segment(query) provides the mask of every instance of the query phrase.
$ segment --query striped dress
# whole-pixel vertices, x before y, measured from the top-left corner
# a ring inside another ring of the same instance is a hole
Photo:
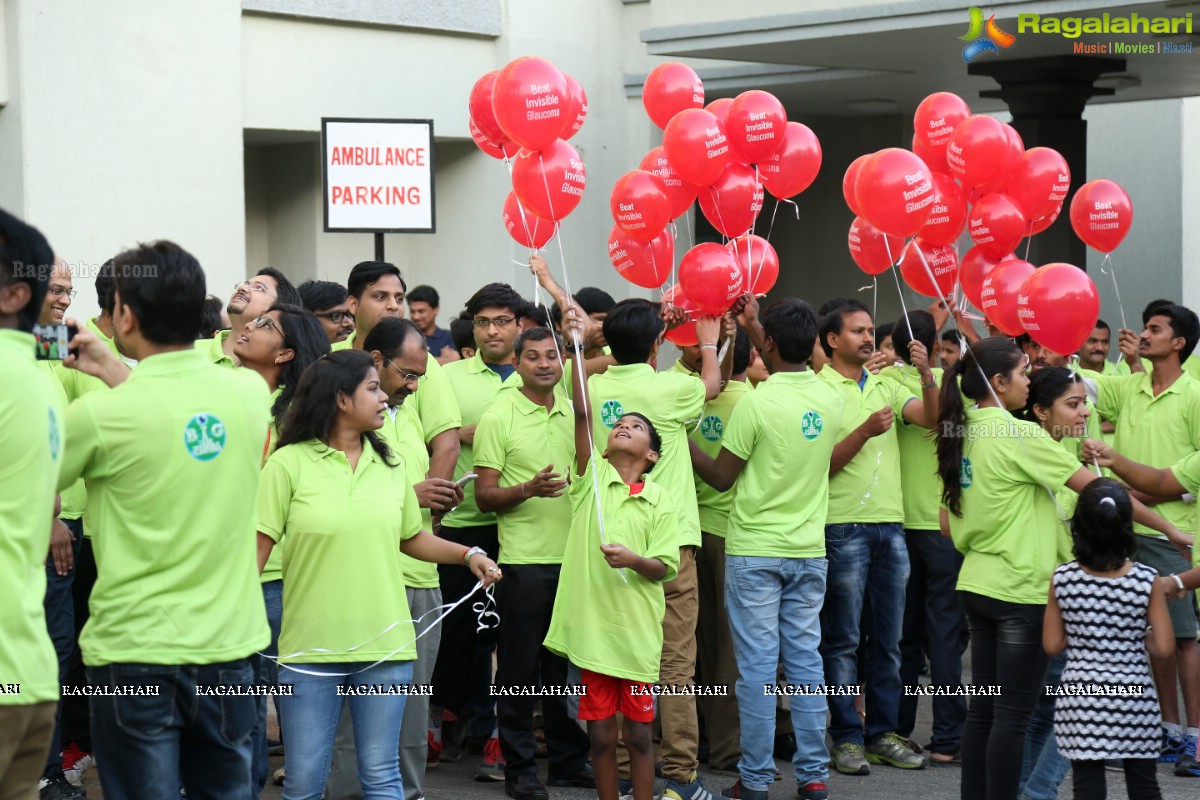
[[[1063,615],[1069,644],[1068,659],[1062,678],[1064,692],[1057,697],[1055,707],[1055,733],[1061,754],[1070,760],[1135,759],[1157,759],[1160,749],[1160,713],[1145,646],[1149,600],[1157,574],[1154,569],[1136,562],[1125,575],[1114,579],[1090,575],[1074,561],[1058,567],[1053,576],[1055,595]]]

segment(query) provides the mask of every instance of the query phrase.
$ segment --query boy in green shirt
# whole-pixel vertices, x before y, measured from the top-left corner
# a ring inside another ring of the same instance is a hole
[[[654,759],[650,724],[654,718],[654,699],[651,684],[659,679],[659,655],[663,646],[663,622],[666,606],[661,582],[673,578],[678,566],[677,511],[665,489],[646,478],[659,461],[662,444],[652,423],[633,409],[615,420],[599,459],[594,452],[588,421],[588,391],[574,393],[576,473],[570,492],[571,526],[545,647],[582,669],[586,694],[580,698],[579,719],[587,721],[597,791],[601,800],[616,800],[619,795],[617,765],[617,711],[624,715],[624,742],[629,751],[634,800],[650,800],[654,792]],[[580,341],[588,323],[574,307],[567,309],[569,335]]]

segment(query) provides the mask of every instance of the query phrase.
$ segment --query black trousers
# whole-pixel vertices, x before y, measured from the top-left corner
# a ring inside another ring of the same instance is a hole
[[[1130,800],[1161,800],[1162,796],[1156,778],[1157,759],[1123,759],[1123,765],[1127,788],[1127,795]],[[1072,761],[1072,769],[1075,800],[1105,800],[1107,795],[1104,762],[1096,760]]]
[[[549,629],[561,566],[556,564],[503,564],[504,579],[498,586],[497,598],[500,621],[496,687],[517,688],[562,687],[567,685],[567,660],[541,646]],[[506,775],[538,772],[535,761],[536,741],[533,729],[535,696],[523,694],[496,698],[500,743],[506,763]],[[550,775],[572,775],[585,769],[589,747],[588,735],[568,715],[567,697],[546,695],[541,697],[545,736],[550,758]]]
[[[78,644],[79,635],[90,616],[89,606],[90,596],[97,578],[97,571],[91,539],[83,537],[76,559],[72,589],[74,609],[75,642],[63,684],[75,687],[88,686],[81,653]],[[86,696],[71,696],[62,698],[61,740],[64,745],[75,741],[81,750],[88,753],[93,752],[90,713],[90,699]]]

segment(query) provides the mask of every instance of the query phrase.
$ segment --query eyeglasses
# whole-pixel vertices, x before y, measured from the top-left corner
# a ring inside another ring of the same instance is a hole
[[[332,323],[339,326],[346,318],[354,322],[355,316],[348,311],[331,311],[313,314],[318,318],[327,319]]]
[[[259,281],[253,281],[247,280],[233,284],[235,291],[247,286],[254,292],[269,294],[273,297],[277,295],[265,284]]]
[[[474,318],[473,322],[475,329],[486,329],[494,325],[498,328],[503,328],[512,324],[516,321],[515,317],[509,316],[503,316],[491,319],[482,317]]]
[[[426,377],[422,374],[411,373],[402,369],[389,359],[385,359],[385,363],[397,372],[405,383],[417,382]]]
[[[72,299],[77,295],[75,290],[59,286],[52,286],[47,289],[47,294],[53,297],[61,297],[65,294],[68,298]]]
[[[280,335],[280,336],[286,343],[286,337],[277,323],[269,317],[261,316],[254,320],[254,325],[256,329],[270,328]]]

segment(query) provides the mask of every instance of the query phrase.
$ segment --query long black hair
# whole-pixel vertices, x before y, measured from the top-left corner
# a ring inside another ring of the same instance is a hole
[[[1078,384],[1083,384],[1083,376],[1065,367],[1047,367],[1034,372],[1030,382],[1027,406],[1015,415],[1037,424],[1041,424],[1034,411],[1034,405],[1050,409],[1057,400]]]
[[[279,379],[281,390],[270,411],[273,418],[280,419],[286,412],[293,400],[299,380],[309,365],[330,351],[329,341],[319,321],[312,312],[300,306],[276,302],[267,310],[279,312],[279,322],[285,347],[294,350],[294,359],[283,364]]]
[[[1087,485],[1080,494],[1071,525],[1073,541],[1073,553],[1077,562],[1090,569],[1101,572],[1119,569],[1128,560],[1134,558],[1136,550],[1136,536],[1132,527],[1132,503],[1126,490],[1119,482],[1110,478],[1098,478]]]
[[[938,470],[943,482],[942,500],[954,515],[961,516],[961,503],[962,489],[960,477],[966,431],[966,415],[963,394],[978,402],[991,396],[990,381],[995,375],[1008,374],[1021,365],[1023,353],[1009,338],[987,338],[976,341],[944,376],[939,398],[938,424],[935,433],[938,461]]]
[[[374,365],[371,355],[359,350],[342,350],[325,354],[313,362],[304,372],[298,381],[292,403],[283,420],[278,450],[289,445],[317,439],[327,443],[339,412],[337,402],[339,394],[353,395]],[[391,459],[391,451],[375,431],[368,431],[362,435],[387,466],[396,466]]]

